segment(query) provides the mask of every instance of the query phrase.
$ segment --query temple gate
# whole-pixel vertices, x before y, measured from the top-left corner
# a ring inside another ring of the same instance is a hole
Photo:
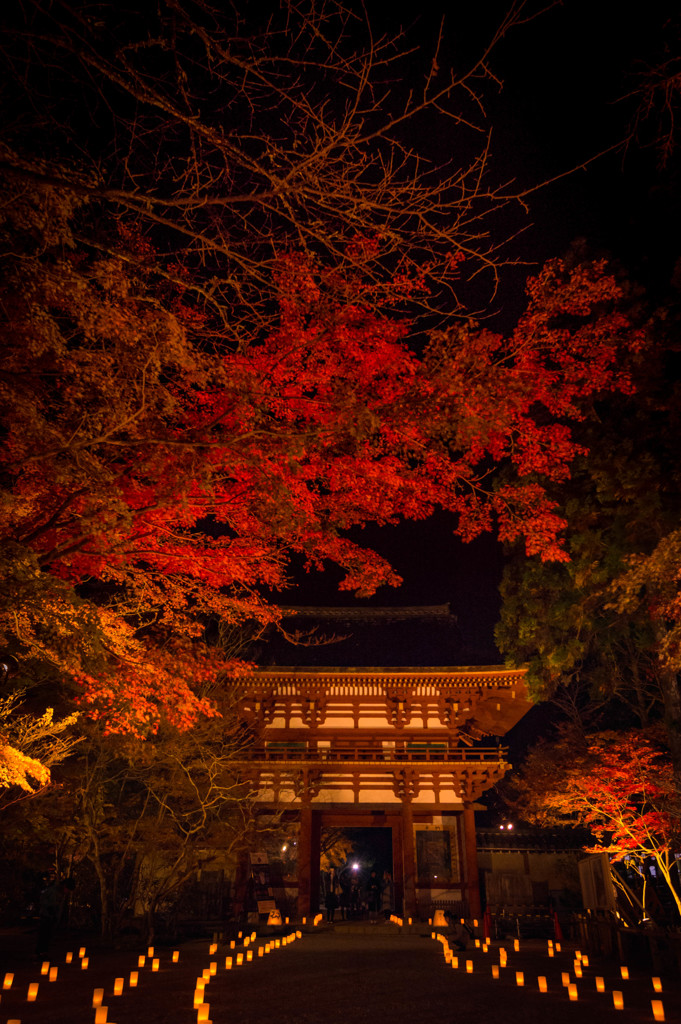
[[[257,787],[261,806],[295,815],[300,825],[297,870],[297,909],[301,918],[318,910],[320,833],[324,826],[391,827],[396,909],[406,917],[425,917],[435,901],[458,903],[474,917],[481,915],[473,802],[508,771],[507,751],[498,744],[482,745],[484,738],[502,736],[529,710],[524,671],[496,667],[415,669],[330,669],[284,668],[256,671],[245,681],[243,709],[259,740],[249,752],[247,769]]]

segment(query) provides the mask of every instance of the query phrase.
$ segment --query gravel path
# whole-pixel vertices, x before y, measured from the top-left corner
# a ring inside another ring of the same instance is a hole
[[[495,981],[490,967],[499,963],[499,942],[486,953],[474,948],[459,956],[458,970],[446,964],[441,943],[430,939],[430,933],[402,935],[392,925],[379,925],[372,929],[340,934],[326,931],[310,934],[230,971],[225,970],[225,958],[231,951],[222,945],[211,956],[207,940],[180,946],[180,962],[173,964],[170,949],[158,949],[159,972],[153,972],[147,959],[136,988],[129,988],[129,972],[137,968],[137,952],[91,952],[88,971],[79,969],[77,947],[72,965],[65,965],[63,949],[53,955],[59,973],[54,983],[40,975],[40,965],[28,964],[19,949],[5,948],[0,974],[14,970],[13,986],[1,994],[0,1024],[19,1019],[24,1024],[93,1024],[92,989],[102,987],[108,1012],[107,1024],[193,1024],[198,1017],[192,1001],[196,978],[214,961],[219,969],[205,989],[212,1024],[401,1024],[523,1024],[533,1021],[548,1021],[552,1024],[598,1024],[653,1021],[651,998],[662,998],[667,1022],[681,1022],[681,986],[665,979],[663,994],[655,995],[650,977],[630,966],[631,980],[622,981],[617,964],[609,962],[586,968],[578,983],[579,1002],[570,1002],[561,981],[562,971],[573,973],[574,945],[566,944],[561,954],[549,960],[544,942],[525,940],[517,953],[511,941],[502,944],[508,952],[508,963]],[[612,988],[622,990],[626,1009],[620,1013],[613,1008]],[[39,989],[35,1003],[25,1001],[29,983],[38,981]],[[113,996],[114,978],[125,978],[123,995]],[[605,976],[606,992],[600,995],[595,988],[595,975]],[[541,995],[536,982],[539,974],[547,977],[548,992]],[[516,985],[516,971],[524,971],[525,987]],[[473,973],[466,973],[465,960],[473,961]]]

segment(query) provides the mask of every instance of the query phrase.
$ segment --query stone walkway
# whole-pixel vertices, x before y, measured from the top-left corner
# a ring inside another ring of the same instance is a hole
[[[573,974],[574,944],[564,944],[561,955],[548,959],[545,942],[524,940],[516,953],[511,942],[493,943],[488,953],[474,948],[459,956],[458,970],[446,964],[441,943],[430,938],[430,933],[401,935],[393,925],[382,925],[358,933],[322,931],[310,934],[230,971],[225,969],[226,947],[211,955],[207,940],[180,946],[180,962],[172,964],[171,949],[158,949],[159,972],[152,972],[148,961],[140,971],[138,988],[129,988],[129,972],[137,968],[137,952],[91,952],[87,972],[77,967],[78,949],[72,965],[65,965],[63,949],[53,955],[59,972],[55,983],[40,975],[40,966],[22,961],[18,953],[6,950],[0,970],[0,981],[8,969],[15,973],[12,988],[1,993],[0,1024],[19,1019],[24,1024],[93,1024],[92,989],[102,987],[108,1011],[107,1024],[193,1024],[198,1018],[192,1003],[196,977],[214,961],[219,969],[205,989],[212,1024],[416,1024],[527,1024],[531,1021],[548,1021],[552,1024],[598,1024],[654,1021],[650,999],[662,999],[667,1022],[681,1021],[681,986],[664,979],[665,992],[655,994],[650,977],[630,965],[631,980],[623,981],[613,961],[587,967],[578,983],[578,1002],[571,1002],[561,982],[561,972]],[[499,963],[499,945],[508,951],[508,963],[495,981],[490,967]],[[36,1002],[25,1001],[29,982],[40,982]],[[613,1007],[612,988],[623,992],[624,1012]],[[113,996],[114,978],[125,978],[123,995]],[[547,977],[548,993],[538,992],[537,975]],[[595,975],[605,977],[606,993],[596,992]],[[516,985],[516,971],[524,971],[525,987]],[[465,960],[473,961],[473,973],[466,973]]]

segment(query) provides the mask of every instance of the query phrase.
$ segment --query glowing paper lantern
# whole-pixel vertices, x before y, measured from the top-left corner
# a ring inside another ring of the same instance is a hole
[[[613,998],[613,1005],[615,1009],[621,1010],[624,1008],[623,999],[623,995],[621,991],[614,990],[612,994]]]
[[[557,952],[561,952],[561,944],[558,942],[556,942],[555,945],[555,949]]]
[[[157,958],[152,960],[152,971],[154,972],[158,972],[159,968],[159,959]]]
[[[480,948],[481,944],[480,939],[475,939],[475,946],[476,948]]]
[[[515,938],[514,943],[514,951],[518,952],[520,948],[519,940]]]
[[[238,953],[236,957],[236,965],[237,967],[243,965],[244,960],[244,956],[243,953]]]
[[[41,975],[45,976],[47,975],[49,971],[50,963],[47,961],[41,963]]]
[[[547,993],[547,980],[545,976],[538,976],[537,980],[538,982],[538,988],[541,993]]]
[[[524,973],[520,971],[517,971],[515,976],[516,978],[516,986],[520,987],[524,986]]]
[[[58,972],[58,967],[54,966],[50,968],[48,977],[50,982],[53,982],[57,980]]]
[[[138,981],[138,972],[134,971],[130,972],[129,979],[129,987],[137,987]]]
[[[14,978],[14,973],[6,973],[4,977],[3,984],[3,989],[7,990],[11,988]]]
[[[561,976],[562,986],[567,987],[570,983],[570,976],[568,972],[562,972]]]
[[[146,961],[146,957],[143,955],[139,955],[138,958],[138,967],[141,968],[145,966]]]
[[[83,970],[87,970],[89,966],[89,958],[84,956],[81,960],[81,969]]]
[[[209,966],[210,975],[212,976],[216,976],[217,972],[217,962],[211,962]]]
[[[65,962],[68,964],[72,963],[73,959],[73,952],[67,952],[65,958]]]
[[[104,993],[104,988],[97,988],[93,990],[92,1007],[96,1008],[102,1005]]]
[[[86,952],[86,948],[82,946],[79,950],[79,958],[81,959],[85,956]]]
[[[574,966],[574,973],[577,978],[582,978],[583,974],[581,963],[579,961],[575,961]]]
[[[661,1000],[651,1000],[651,1005],[653,1016],[655,1021],[664,1021],[665,1019],[663,1004]]]
[[[620,970],[622,979],[624,980],[628,980],[629,978],[629,971],[628,967],[624,966],[621,966]]]
[[[227,970],[231,970],[232,968],[233,957],[226,957],[225,962],[225,967]]]
[[[576,984],[572,983],[567,986],[568,990],[569,999],[572,1001],[576,1001],[578,998],[578,993]]]
[[[554,957],[555,953],[554,949],[552,946],[548,948],[548,956],[550,957]]]
[[[205,968],[202,973],[202,980],[205,985],[210,981],[211,974],[209,968]]]
[[[197,1021],[200,1024],[209,1020],[209,1010],[210,1004],[206,1003],[203,1003],[198,1006]]]
[[[235,949],[236,945],[236,941],[235,940],[231,940],[230,943],[230,949]]]
[[[595,980],[597,992],[605,992],[605,987],[604,978],[598,975]]]
[[[258,957],[263,957],[264,955],[264,947],[262,946],[261,945],[258,949]]]
[[[500,971],[499,966],[495,964],[496,965],[492,965],[492,977],[495,979],[499,979],[500,975]]]
[[[581,962],[583,967],[588,967],[589,965],[589,957],[585,955],[581,957]]]
[[[253,960],[253,952],[250,948],[247,952],[246,957],[247,957],[247,961],[250,962]]]
[[[114,988],[113,992],[114,996],[119,996],[122,994],[124,986],[124,979],[121,977],[115,979],[114,984]]]
[[[660,977],[656,977],[652,977],[652,982],[653,988],[655,992],[662,992],[663,989]]]
[[[471,960],[466,960],[466,972],[469,973],[473,973],[473,961]]]
[[[147,951],[147,956],[151,959],[155,958],[154,957],[154,947],[150,946]]]
[[[106,1024],[108,1012],[108,1006],[100,1005],[95,1011],[95,1024]]]
[[[179,951],[175,950],[172,955],[172,962],[176,964],[179,960]]]
[[[34,1001],[36,1000],[39,988],[39,983],[31,983],[28,987],[27,997],[27,1001]]]
[[[217,949],[217,943],[212,943],[209,947],[209,955],[212,955],[216,953]]]

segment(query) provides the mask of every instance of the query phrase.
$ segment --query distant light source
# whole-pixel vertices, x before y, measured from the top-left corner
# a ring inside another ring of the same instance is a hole
[[[353,863],[352,868],[353,871],[355,871],[359,870],[359,864],[357,863]]]
[[[287,844],[284,844],[281,849],[281,852],[286,852],[288,848]]]

